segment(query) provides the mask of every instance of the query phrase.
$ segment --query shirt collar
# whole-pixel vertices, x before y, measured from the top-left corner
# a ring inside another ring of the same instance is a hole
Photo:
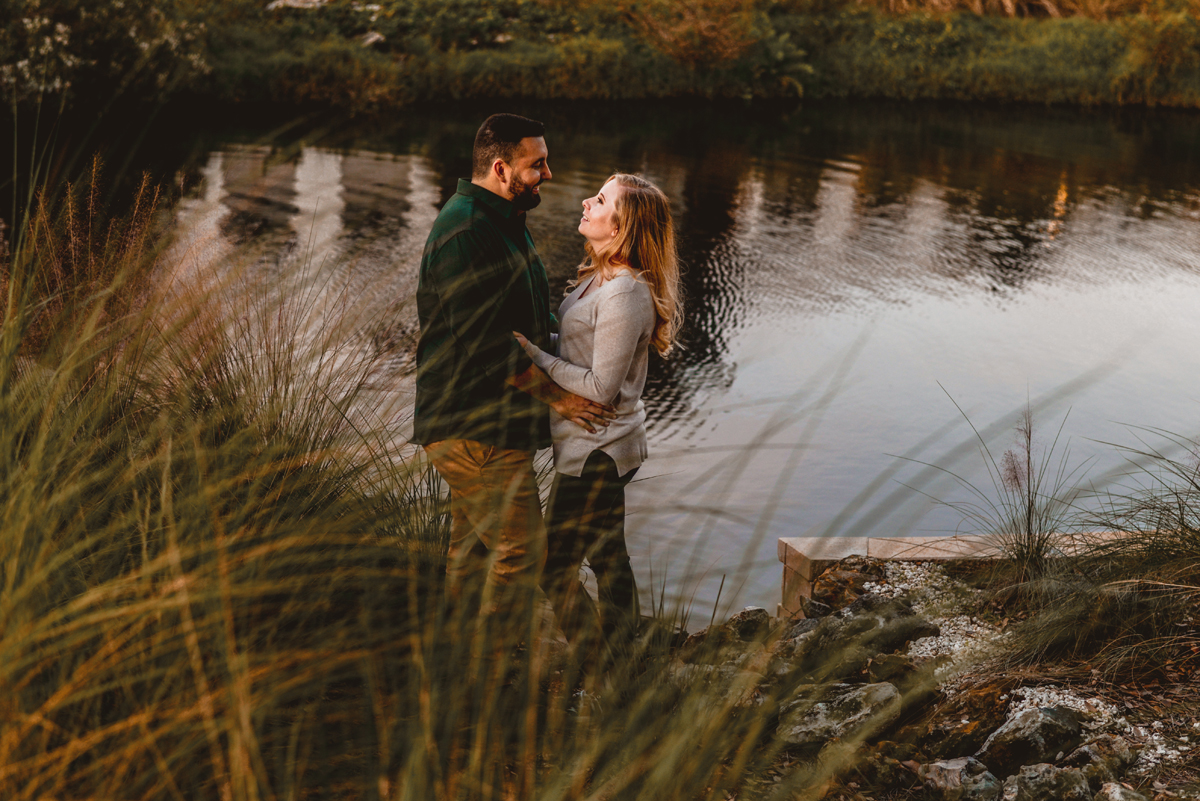
[[[505,199],[485,188],[477,185],[466,179],[458,179],[457,193],[471,197],[481,201],[506,220],[515,223],[524,223],[524,213],[518,211],[512,201]]]

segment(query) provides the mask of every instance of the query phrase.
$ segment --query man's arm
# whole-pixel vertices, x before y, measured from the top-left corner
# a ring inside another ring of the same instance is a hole
[[[582,427],[590,433],[595,433],[594,424],[605,428],[609,425],[608,420],[615,417],[615,410],[611,405],[597,403],[581,396],[569,392],[556,385],[537,365],[531,364],[523,372],[509,377],[506,382],[551,407],[560,415]]]

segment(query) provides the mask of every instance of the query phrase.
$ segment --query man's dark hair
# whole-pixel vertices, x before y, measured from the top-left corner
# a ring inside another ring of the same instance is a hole
[[[507,163],[511,163],[522,139],[543,137],[545,128],[543,123],[514,114],[500,113],[488,117],[478,130],[474,143],[472,162],[472,178],[482,178],[487,175],[494,161],[498,158]]]

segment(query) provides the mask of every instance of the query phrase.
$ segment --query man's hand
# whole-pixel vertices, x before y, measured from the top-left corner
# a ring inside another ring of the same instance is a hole
[[[563,417],[582,427],[590,433],[595,433],[596,429],[592,426],[608,427],[610,419],[615,417],[615,410],[611,406],[599,404],[586,398],[566,391],[559,388],[561,396],[558,400],[549,402],[550,407]]]
[[[540,368],[531,364],[529,368],[520,374],[509,378],[507,382],[548,405],[563,417],[582,427],[590,433],[595,433],[595,426],[607,427],[611,419],[615,418],[616,412],[612,406],[598,403],[566,391],[553,382]]]

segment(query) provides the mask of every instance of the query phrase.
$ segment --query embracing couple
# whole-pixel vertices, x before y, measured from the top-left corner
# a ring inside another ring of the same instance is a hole
[[[615,174],[582,204],[583,261],[556,318],[552,315],[546,271],[525,224],[526,213],[540,203],[539,186],[552,177],[542,123],[512,114],[496,114],[484,121],[474,141],[471,181],[462,180],[436,219],[423,253],[417,295],[420,326],[414,436],[450,488],[451,528],[446,591],[451,605],[499,625],[526,619],[539,585],[553,606],[558,626],[586,659],[634,634],[639,620],[637,591],[624,539],[625,487],[646,457],[645,413],[641,398],[651,348],[667,355],[680,326],[679,275],[669,203],[657,186],[635,175]],[[553,444],[554,479],[544,519],[534,469],[534,451]],[[578,574],[585,558],[597,578],[599,605],[593,605]]]

